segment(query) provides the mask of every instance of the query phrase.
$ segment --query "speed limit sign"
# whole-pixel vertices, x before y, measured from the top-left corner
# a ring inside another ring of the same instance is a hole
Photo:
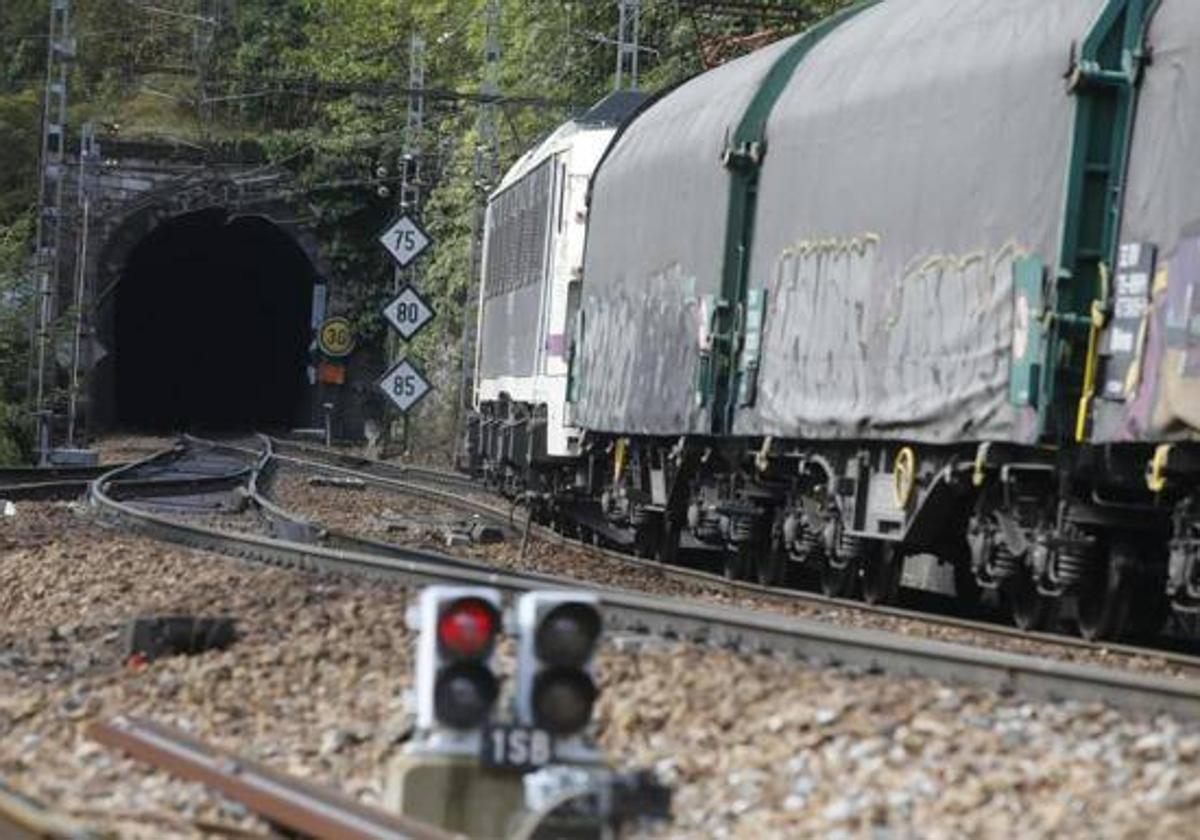
[[[432,386],[418,369],[407,360],[402,360],[380,380],[379,387],[402,414],[406,413],[432,390]]]
[[[426,251],[433,243],[431,238],[413,217],[403,215],[389,226],[379,237],[379,241],[401,268],[406,268]]]
[[[318,346],[323,354],[332,358],[341,358],[349,355],[355,347],[355,339],[353,329],[349,320],[343,317],[334,317],[326,320],[320,326],[318,333]]]
[[[411,340],[435,315],[432,308],[412,286],[407,286],[384,308],[383,315],[405,341]]]

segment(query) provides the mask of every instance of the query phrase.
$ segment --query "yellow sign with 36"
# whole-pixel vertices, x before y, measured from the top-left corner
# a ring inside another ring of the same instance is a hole
[[[318,344],[322,353],[331,358],[339,358],[347,356],[354,350],[355,344],[354,332],[349,320],[343,317],[334,317],[326,320],[321,324],[318,334]]]

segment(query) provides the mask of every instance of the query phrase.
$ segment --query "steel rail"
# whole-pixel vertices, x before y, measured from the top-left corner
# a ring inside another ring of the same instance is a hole
[[[281,459],[274,451],[275,445],[273,439],[262,435],[265,447],[255,469],[248,488],[248,495],[266,521],[272,536],[308,544],[319,544],[327,547],[372,553],[404,560],[414,557],[414,549],[348,533],[316,523],[299,514],[286,510],[274,500],[271,490]],[[486,564],[455,557],[437,555],[432,559],[458,567],[484,572],[491,571]],[[247,450],[228,446],[242,452]]]
[[[43,501],[66,500],[77,498],[85,494],[90,482],[124,464],[115,464],[106,466],[71,467],[67,466],[37,467],[0,467],[0,498],[12,501]]]
[[[262,436],[265,447],[260,454],[248,486],[247,495],[266,521],[270,535],[283,540],[405,561],[430,562],[441,568],[462,569],[474,574],[491,575],[496,571],[494,566],[485,561],[474,560],[415,547],[399,545],[330,528],[284,508],[275,501],[270,491],[274,476],[281,464],[291,466],[295,459],[275,454],[272,439]],[[563,588],[571,579],[535,572],[525,572],[521,574],[530,587]],[[246,454],[259,452],[232,444],[196,438],[188,438],[199,445]]]
[[[33,484],[67,480],[87,482],[98,478],[125,463],[99,466],[88,466],[12,467],[0,467],[0,490],[15,485]]]
[[[732,581],[719,574],[670,564],[592,545],[566,537],[547,527],[533,524],[530,533],[550,543],[568,546],[634,567],[657,572],[676,582],[707,586],[726,593],[752,595],[808,605],[842,609],[893,619],[921,622],[930,625],[995,637],[1055,646],[1093,653],[1156,660],[1200,673],[1200,656],[1159,649],[1119,643],[1090,641],[1083,638],[1041,631],[1027,631],[994,622],[964,618],[827,596],[822,594],[740,581]],[[401,493],[471,511],[509,528],[515,527],[513,513],[461,495],[377,474],[369,469],[353,469],[322,462],[309,462],[289,456],[276,456],[277,460],[293,466],[326,469]],[[368,468],[385,462],[367,461]]]
[[[257,472],[250,488],[249,495],[269,523],[273,536],[297,535],[299,541],[331,548],[393,558],[402,561],[416,559],[487,575],[495,572],[495,567],[490,563],[388,542],[342,531],[315,523],[300,515],[286,510],[276,503],[270,491],[274,473],[281,462],[290,463],[289,458],[268,454],[263,458],[261,470]],[[544,588],[564,588],[570,579],[537,572],[523,572],[531,587],[539,585]]]
[[[172,446],[154,453],[143,459],[114,467],[90,484],[90,489],[103,480],[107,494],[115,499],[149,500],[202,494],[232,490],[245,485],[253,475],[255,465],[246,463],[231,467],[225,466],[214,471],[200,468],[198,464],[186,460],[189,444],[177,443]]]
[[[477,488],[477,481],[470,476],[462,473],[414,464],[396,464],[304,443],[284,438],[263,436],[278,455],[282,449],[319,458],[326,458],[334,461],[335,465],[348,468],[367,467],[387,474],[391,477],[399,479],[421,478],[437,484],[448,484],[470,489]]]
[[[247,467],[239,473],[205,477],[125,479],[114,483],[114,489],[122,495],[143,498],[186,495],[188,491],[210,492],[242,485],[251,472]],[[15,485],[0,488],[0,498],[12,501],[64,501],[84,497],[92,481],[84,480],[65,480]]]
[[[164,518],[108,496],[104,477],[91,486],[94,503],[110,515],[155,538],[256,561],[326,573],[388,580],[406,584],[452,583],[491,586],[511,595],[535,589],[591,589],[601,598],[609,630],[652,633],[662,637],[689,639],[746,650],[797,656],[817,663],[842,665],[901,676],[917,676],[1038,698],[1086,702],[1103,701],[1121,709],[1142,712],[1165,712],[1189,719],[1200,718],[1200,680],[1164,678],[857,628],[846,628],[806,619],[651,596],[565,578],[554,578],[556,586],[547,585],[547,577],[464,568],[461,560],[434,552],[397,547],[397,556],[325,547],[245,533],[234,533]]]
[[[7,840],[99,840],[111,837],[110,833],[93,830],[77,820],[55,812],[41,803],[22,795],[0,783],[0,838]]]
[[[239,803],[277,826],[316,840],[447,840],[458,836],[406,817],[369,807],[345,795],[278,772],[252,761],[226,753],[174,729],[136,718],[123,717],[106,722],[97,722],[88,729],[91,739],[187,780],[198,782]]]
[[[311,523],[308,519],[291,513],[276,504],[264,488],[270,484],[276,467],[273,452],[273,445],[270,439],[264,438],[264,450],[254,469],[248,488],[248,493],[252,502],[256,505],[274,536],[291,541],[310,543],[321,541],[325,535],[325,531]]]
[[[65,501],[82,497],[87,491],[91,480],[62,480],[8,485],[0,487],[0,499],[12,501]]]
[[[229,490],[242,486],[249,480],[252,470],[248,467],[233,473],[203,477],[146,479],[130,479],[113,483],[111,487],[116,498],[135,498],[140,499],[170,497]]]

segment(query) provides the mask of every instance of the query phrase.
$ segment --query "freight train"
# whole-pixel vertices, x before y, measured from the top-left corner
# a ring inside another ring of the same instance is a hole
[[[727,575],[775,584],[809,580],[828,593],[879,602],[895,598],[904,570],[919,567],[968,603],[989,592],[1023,629],[1072,620],[1089,639],[1155,631],[1170,614],[1200,611],[1200,38],[1200,3],[1183,0],[871,0],[642,102],[619,97],[567,125],[520,160],[491,198],[486,220],[475,400],[468,442],[475,461],[496,482],[535,501],[540,516],[563,527],[675,563],[699,545],[720,557]]]

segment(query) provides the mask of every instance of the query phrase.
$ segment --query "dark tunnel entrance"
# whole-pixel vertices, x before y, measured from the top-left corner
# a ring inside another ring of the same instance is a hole
[[[227,217],[225,210],[215,209],[181,215],[153,229],[132,251],[117,289],[115,311],[115,406],[117,423],[128,429],[171,431],[184,429],[243,430],[292,426],[303,416],[314,269],[304,251],[283,231],[262,217]]]

